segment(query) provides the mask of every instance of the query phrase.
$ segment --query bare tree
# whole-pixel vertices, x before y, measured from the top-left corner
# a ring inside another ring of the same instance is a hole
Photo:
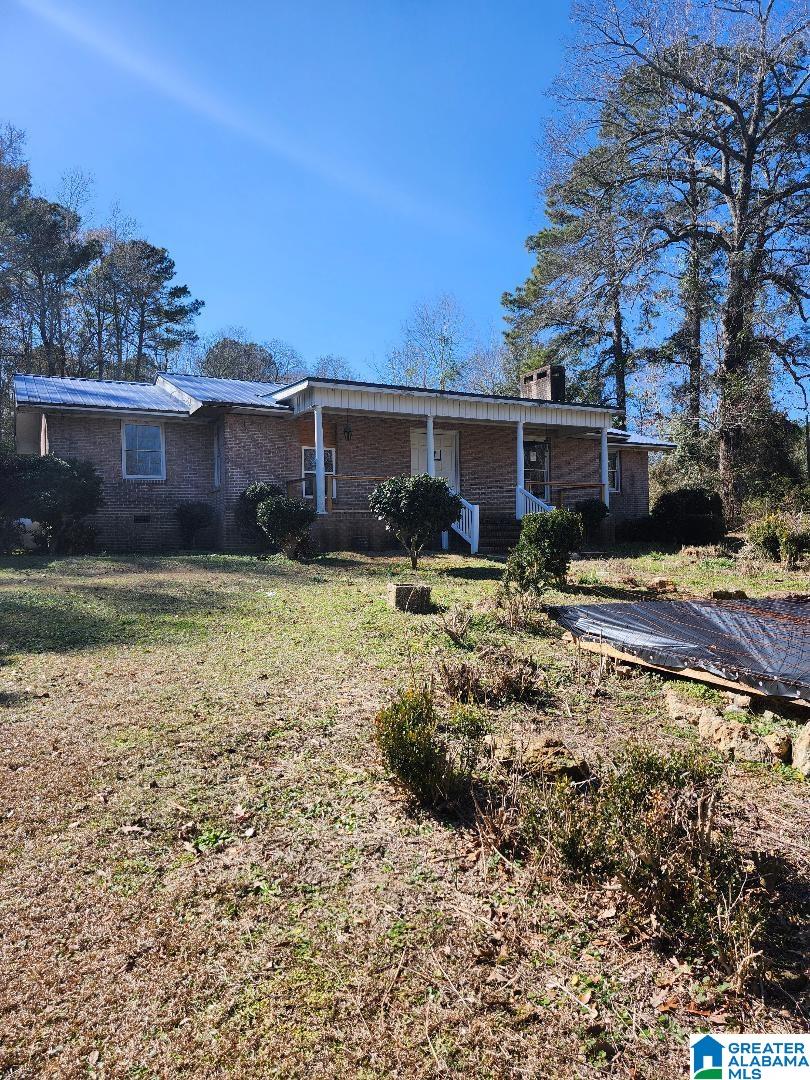
[[[402,341],[389,354],[378,374],[389,383],[445,390],[457,387],[463,382],[465,363],[469,356],[471,340],[470,329],[465,316],[455,298],[450,294],[443,294],[431,301],[418,304],[402,327]]]
[[[798,7],[781,13],[773,0],[714,0],[704,5],[646,0],[587,0],[574,12],[583,33],[577,44],[577,82],[570,81],[565,94],[586,127],[611,126],[636,176],[647,185],[695,185],[700,197],[697,215],[691,220],[663,212],[665,201],[652,209],[651,220],[665,242],[707,241],[721,258],[719,317],[723,343],[718,368],[719,407],[718,416],[719,469],[725,506],[733,517],[740,504],[740,468],[748,420],[769,407],[756,399],[765,385],[760,374],[774,352],[774,342],[760,336],[763,311],[775,305],[789,318],[803,320],[807,289],[807,235],[809,178],[807,164],[808,100],[808,19]]]

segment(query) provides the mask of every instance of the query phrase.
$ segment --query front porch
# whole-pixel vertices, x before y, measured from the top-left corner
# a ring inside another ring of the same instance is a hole
[[[316,404],[308,415],[298,416],[301,472],[286,481],[288,494],[314,500],[319,517],[315,530],[316,539],[325,546],[379,548],[391,543],[368,508],[368,497],[376,484],[394,475],[421,473],[444,477],[463,500],[462,514],[452,528],[473,555],[482,547],[489,551],[512,546],[524,514],[549,510],[556,506],[570,506],[585,498],[599,498],[610,504],[607,427],[572,430],[571,426],[531,423],[521,419],[511,422],[455,420],[435,414],[424,417],[380,416],[356,411],[331,409]],[[451,537],[443,537],[445,548]]]

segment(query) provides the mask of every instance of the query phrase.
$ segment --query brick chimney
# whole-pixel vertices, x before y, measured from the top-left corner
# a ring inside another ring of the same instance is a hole
[[[561,403],[565,402],[566,384],[565,369],[563,365],[551,364],[521,375],[521,396],[525,398]]]

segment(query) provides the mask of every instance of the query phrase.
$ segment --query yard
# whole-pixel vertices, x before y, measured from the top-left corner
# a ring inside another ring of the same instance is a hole
[[[155,558],[6,558],[0,566],[0,1074],[18,1077],[385,1077],[683,1076],[692,1030],[803,1031],[809,1026],[798,931],[793,979],[766,982],[764,993],[738,998],[718,978],[667,957],[620,927],[616,894],[585,888],[487,849],[473,823],[412,809],[386,772],[372,737],[374,712],[439,653],[456,651],[435,615],[412,616],[388,610],[385,582],[407,572],[404,558],[325,556],[310,564],[202,555]],[[658,675],[615,670],[563,643],[557,632],[508,634],[486,608],[502,570],[498,562],[434,555],[420,571],[439,605],[477,604],[471,634],[479,640],[505,640],[538,659],[548,678],[552,704],[529,720],[560,735],[594,765],[633,738],[672,749],[696,737],[666,714]],[[728,765],[723,810],[743,844],[784,858],[801,893],[810,867],[808,786],[787,769]],[[742,577],[729,559],[648,554],[575,562],[564,602],[645,595],[622,579],[672,578],[683,592],[706,596],[714,588],[744,588],[754,597],[807,590],[807,577],[767,569]]]

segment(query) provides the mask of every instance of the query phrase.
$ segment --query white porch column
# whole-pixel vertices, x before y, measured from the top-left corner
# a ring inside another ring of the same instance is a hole
[[[518,421],[516,427],[517,434],[516,457],[517,461],[516,484],[517,488],[525,488],[525,482],[524,439],[524,421]],[[520,518],[521,508],[521,499],[520,494],[516,492],[516,517]]]
[[[600,461],[600,479],[602,498],[605,506],[609,507],[609,481],[608,458],[608,429],[604,426],[601,430]]]
[[[316,510],[318,514],[325,514],[325,463],[322,416],[322,406],[314,405],[314,412],[315,471],[315,494]]]
[[[426,425],[426,471],[428,476],[435,477],[434,434],[434,419],[432,415],[428,415]]]

